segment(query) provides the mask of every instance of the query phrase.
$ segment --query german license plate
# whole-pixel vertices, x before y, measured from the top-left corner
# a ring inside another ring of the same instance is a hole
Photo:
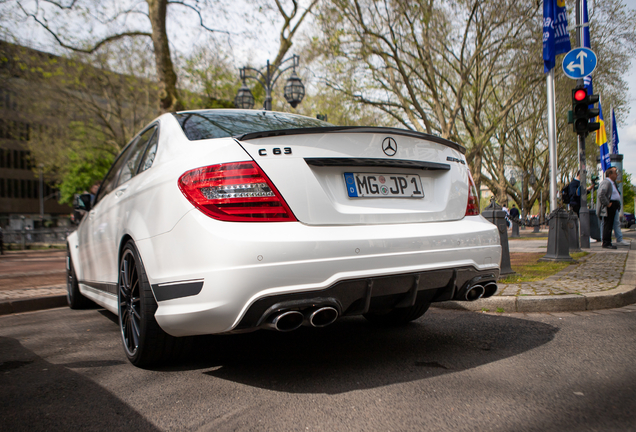
[[[344,173],[345,182],[349,198],[357,198],[361,197],[370,198],[424,198],[424,193],[421,184],[421,180],[419,175],[404,174],[386,174],[364,173]]]

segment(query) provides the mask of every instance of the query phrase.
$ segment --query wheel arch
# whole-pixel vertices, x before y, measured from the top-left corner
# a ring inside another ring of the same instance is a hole
[[[128,241],[132,241],[134,244],[135,242],[133,238],[130,234],[124,234],[121,239],[119,244],[117,264],[119,267],[123,253],[124,248]]]
[[[67,252],[71,259],[76,276],[79,278],[83,277],[81,270],[82,269],[78,267],[79,263],[79,248],[77,231],[76,231],[68,235],[66,240]]]

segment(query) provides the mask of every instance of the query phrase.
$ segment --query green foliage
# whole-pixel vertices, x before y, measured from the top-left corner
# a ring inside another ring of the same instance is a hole
[[[42,148],[41,141],[48,141],[48,147],[52,150],[55,160],[48,164],[41,164],[49,178],[55,183],[61,194],[60,203],[72,204],[74,194],[87,192],[93,184],[103,178],[112,164],[119,151],[119,147],[104,145],[107,140],[104,134],[90,121],[74,121],[69,123],[63,138],[59,139],[53,138],[49,135],[34,137],[33,147]],[[46,156],[40,152],[35,154],[41,159]]]
[[[233,100],[241,84],[237,71],[233,68],[228,59],[220,50],[212,50],[205,46],[196,49],[192,55],[184,60],[184,65],[179,72],[184,86],[181,93],[185,109],[199,109],[234,108]]]
[[[63,203],[72,204],[74,194],[87,192],[94,183],[101,180],[105,176],[114,160],[114,156],[107,154],[94,154],[99,152],[90,149],[86,149],[80,153],[73,151],[69,151],[69,162],[67,167],[67,171],[58,187],[61,195],[60,202]]]

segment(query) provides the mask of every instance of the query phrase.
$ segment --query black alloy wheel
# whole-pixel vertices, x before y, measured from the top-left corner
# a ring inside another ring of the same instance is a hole
[[[138,354],[142,324],[141,309],[140,282],[136,259],[132,250],[128,246],[125,250],[121,260],[119,282],[119,319],[123,343],[126,353],[129,358],[133,358]]]
[[[118,283],[118,312],[121,335],[125,353],[129,361],[135,366],[144,367],[177,360],[180,356],[186,354],[191,344],[191,338],[178,338],[170,336],[161,329],[155,319],[155,313],[158,307],[152,292],[144,267],[137,249],[133,241],[129,240],[124,247],[120,261]]]
[[[70,250],[67,248],[66,266],[67,270],[67,300],[68,304],[71,309],[84,309],[93,305],[93,302],[81,294],[74,267],[70,254]]]

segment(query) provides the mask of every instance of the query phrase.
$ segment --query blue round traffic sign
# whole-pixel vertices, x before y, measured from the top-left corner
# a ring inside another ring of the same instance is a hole
[[[582,47],[583,48],[577,48],[572,50],[566,54],[563,60],[562,67],[565,75],[572,79],[581,79],[593,73],[597,65],[597,58],[595,54],[591,49]]]

